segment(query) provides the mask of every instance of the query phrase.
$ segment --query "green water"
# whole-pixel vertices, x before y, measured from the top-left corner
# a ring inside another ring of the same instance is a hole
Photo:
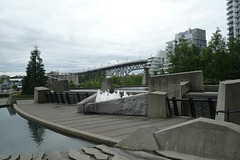
[[[83,147],[90,147],[94,146],[94,144],[83,140],[69,137],[60,134],[47,129],[29,121],[21,117],[15,113],[13,107],[9,107],[5,108],[0,108],[0,155],[4,155],[9,154],[13,156],[20,154],[22,155],[28,153],[32,153],[35,155],[40,152],[51,153],[52,151],[65,152],[69,151],[71,149],[79,150]]]

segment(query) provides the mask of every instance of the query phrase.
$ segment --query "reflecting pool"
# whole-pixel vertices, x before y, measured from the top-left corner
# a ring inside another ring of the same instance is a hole
[[[80,150],[83,147],[93,147],[94,143],[89,142],[79,139],[68,137],[52,131],[36,124],[23,118],[16,114],[13,107],[7,107],[5,108],[0,108],[0,155],[4,155],[9,154],[13,156],[19,154],[23,155],[27,153],[32,153],[35,155],[40,152],[50,153],[54,151],[62,152],[66,152],[70,149]]]

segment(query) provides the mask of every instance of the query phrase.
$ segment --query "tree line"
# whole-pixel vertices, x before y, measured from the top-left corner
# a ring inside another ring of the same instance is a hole
[[[138,86],[142,84],[142,75],[129,75],[124,77],[112,76],[111,78],[114,85],[115,86]],[[85,83],[80,84],[80,87],[100,87],[101,85],[101,81],[105,78],[102,76],[100,76],[98,80],[90,80],[83,82]]]
[[[220,81],[231,79],[240,79],[240,37],[236,38],[231,38],[227,39],[222,36],[220,29],[217,29],[215,33],[212,35],[207,47],[205,49],[201,49],[192,43],[191,46],[183,36],[177,41],[175,41],[175,45],[174,52],[168,55],[169,59],[173,66],[167,71],[170,73],[184,72],[188,71],[201,70],[203,71],[204,79],[204,84],[216,84]]]

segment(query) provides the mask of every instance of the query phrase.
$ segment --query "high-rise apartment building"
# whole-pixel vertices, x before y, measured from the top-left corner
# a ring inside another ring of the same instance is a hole
[[[184,36],[184,40],[185,38],[189,44],[194,44],[200,48],[206,48],[207,44],[206,37],[206,31],[201,29],[196,28],[194,29],[190,29],[184,32],[181,32],[177,34],[175,34],[175,39],[172,41],[171,41],[165,43],[167,44],[166,51],[172,53],[174,50],[174,41],[177,40],[183,36]]]
[[[228,32],[229,37],[237,37],[240,33],[240,0],[227,0],[227,10],[228,30],[229,34]]]

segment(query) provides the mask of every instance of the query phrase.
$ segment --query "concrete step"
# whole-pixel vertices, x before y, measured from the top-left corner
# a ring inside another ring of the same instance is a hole
[[[171,151],[157,151],[155,152],[161,156],[166,157],[171,159],[186,160],[194,160],[192,159],[197,160],[212,160],[214,159],[210,159],[201,157],[198,156],[185,154]]]
[[[16,156],[11,158],[10,160],[19,160],[20,158],[20,154],[16,155]]]
[[[104,145],[98,145],[93,147],[96,147],[94,148],[101,150],[103,153],[108,154],[114,156],[110,159],[113,160],[129,160],[125,157],[121,156],[116,152],[114,151],[110,148]]]
[[[0,160],[7,160],[11,158],[11,155],[2,155],[4,156],[0,156]]]
[[[68,153],[69,157],[75,160],[90,160],[90,156],[88,155],[81,154],[80,152],[70,149]]]
[[[85,147],[81,149],[85,152],[85,154],[94,156],[97,160],[107,160],[109,156],[100,152],[99,150],[92,148],[88,148]]]
[[[32,160],[33,158],[33,154],[25,154],[24,156],[19,159],[21,160]]]

